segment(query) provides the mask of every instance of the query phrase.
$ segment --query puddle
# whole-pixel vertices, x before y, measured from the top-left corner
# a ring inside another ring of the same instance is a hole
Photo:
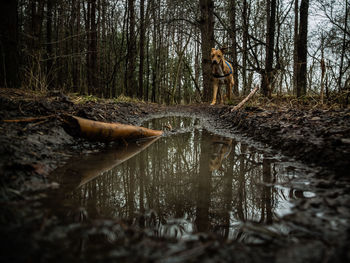
[[[92,218],[115,218],[144,229],[153,235],[186,239],[199,232],[214,233],[229,239],[237,238],[241,224],[245,222],[253,222],[270,225],[278,221],[280,217],[291,212],[292,205],[290,201],[293,199],[314,197],[314,193],[290,188],[290,181],[304,172],[298,167],[293,167],[291,162],[283,162],[266,153],[258,151],[240,140],[215,135],[202,128],[199,119],[179,117],[168,117],[148,121],[143,126],[156,129],[163,129],[171,124],[172,131],[160,138],[136,141],[101,152],[73,159],[65,166],[55,171],[54,175],[62,187],[59,194],[55,198],[62,215],[77,214],[76,219],[80,221],[87,217]]]

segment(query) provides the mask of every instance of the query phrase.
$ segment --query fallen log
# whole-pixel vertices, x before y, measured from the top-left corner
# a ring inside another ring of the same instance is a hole
[[[143,127],[136,126],[123,124],[119,123],[108,123],[97,121],[90,120],[70,115],[65,115],[63,119],[65,124],[64,128],[70,135],[82,137],[94,141],[111,142],[109,141],[123,140],[136,139],[150,137],[157,137],[162,135],[164,131],[158,130],[154,130]]]
[[[259,88],[259,85],[255,85],[257,86],[251,91],[249,95],[245,98],[238,104],[231,109],[231,112],[235,111],[239,109],[254,95]]]

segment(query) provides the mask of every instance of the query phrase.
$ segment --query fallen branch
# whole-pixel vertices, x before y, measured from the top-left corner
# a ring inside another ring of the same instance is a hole
[[[48,115],[46,116],[34,117],[30,117],[21,119],[5,120],[2,121],[4,122],[11,123],[28,122],[32,122],[41,120],[45,120],[52,117],[56,117],[56,115]]]
[[[90,140],[95,141],[101,141],[105,142],[118,140],[135,139],[149,137],[155,137],[163,135],[163,131],[158,130],[154,130],[142,127],[117,123],[108,123],[90,120],[70,115],[66,115],[62,120],[66,123],[65,128],[67,132],[75,136],[83,137]]]
[[[245,98],[238,104],[231,109],[231,112],[235,111],[241,108],[252,96],[256,93],[259,88],[259,87],[258,83],[255,88],[251,91],[249,95]]]

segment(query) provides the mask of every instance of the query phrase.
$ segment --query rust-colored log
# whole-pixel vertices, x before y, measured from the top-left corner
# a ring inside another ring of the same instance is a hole
[[[160,130],[154,130],[142,127],[117,123],[108,123],[90,120],[74,116],[70,116],[65,116],[64,120],[66,124],[66,131],[68,127],[68,132],[74,135],[83,137],[90,140],[97,141],[102,141],[104,142],[120,140],[136,139],[140,138],[153,137],[161,136],[164,132]]]

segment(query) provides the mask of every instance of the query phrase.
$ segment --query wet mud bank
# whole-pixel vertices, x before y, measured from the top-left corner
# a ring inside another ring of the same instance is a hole
[[[1,257],[7,262],[49,261],[132,262],[242,262],[343,262],[350,259],[348,248],[350,244],[350,191],[349,178],[350,156],[350,110],[334,110],[330,111],[274,108],[265,109],[248,107],[240,111],[231,113],[229,107],[201,105],[167,107],[150,104],[106,101],[102,102],[88,101],[81,103],[63,94],[54,92],[40,96],[15,90],[0,90],[0,120],[47,116],[36,121],[0,123],[1,185],[0,194],[1,210]],[[223,135],[242,134],[259,142],[261,147],[271,148],[314,167],[313,172],[308,175],[309,187],[316,195],[312,198],[295,200],[292,214],[285,216],[275,225],[281,225],[289,231],[277,231],[274,226],[263,226],[250,222],[242,222],[242,236],[248,236],[248,239],[225,240],[213,234],[199,234],[188,240],[180,241],[172,238],[156,237],[135,224],[109,218],[89,219],[82,208],[78,207],[68,213],[48,209],[44,202],[61,187],[50,175],[55,168],[62,165],[72,156],[101,151],[107,146],[103,143],[90,143],[83,139],[73,137],[65,132],[59,114],[70,114],[95,120],[133,124],[140,124],[144,121],[159,116],[176,115],[200,117],[209,128]]]
[[[249,108],[241,111],[231,113],[229,108],[224,107],[220,109],[211,109],[214,116],[220,116],[221,121],[238,129],[256,140],[263,142],[276,149],[305,163],[319,166],[323,168],[334,172],[334,176],[339,179],[348,179],[349,175],[350,159],[350,110],[331,110],[309,109],[306,108],[298,109],[277,108],[273,109]]]

